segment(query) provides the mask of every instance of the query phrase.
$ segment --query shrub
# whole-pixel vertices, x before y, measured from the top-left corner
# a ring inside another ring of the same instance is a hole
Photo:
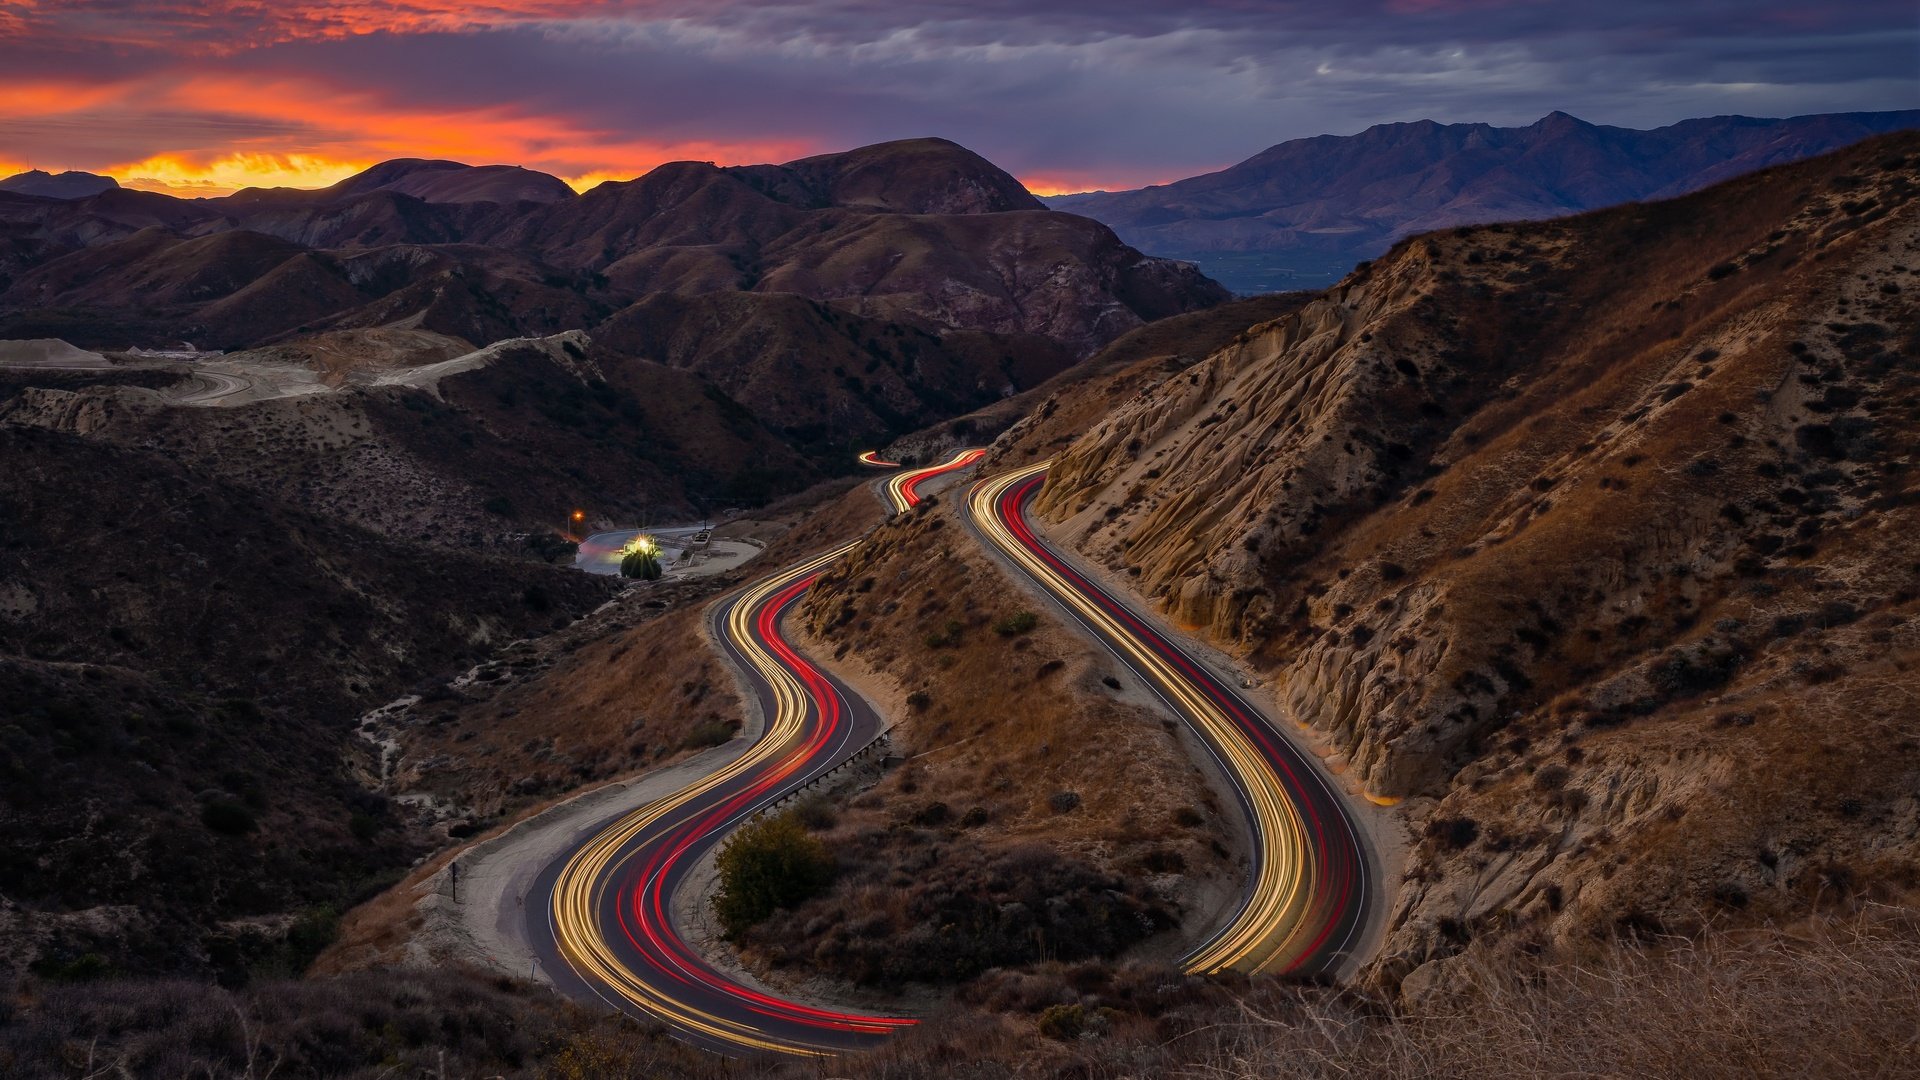
[[[1037,626],[1038,619],[1036,614],[1030,611],[1022,610],[1011,615],[995,624],[994,631],[1004,637],[1011,637],[1029,632]]]
[[[1437,840],[1445,847],[1452,850],[1461,850],[1470,846],[1479,837],[1479,828],[1476,822],[1469,817],[1434,819],[1427,827],[1427,835]]]
[[[910,815],[909,820],[911,824],[922,827],[937,827],[945,824],[951,819],[951,809],[943,802],[934,801],[920,808]]]
[[[832,801],[824,795],[815,795],[798,802],[790,814],[809,831],[824,831],[832,828],[838,823],[838,816]]]
[[[527,538],[526,545],[536,556],[550,563],[557,563],[563,560],[571,560],[578,550],[578,544],[556,534],[544,533],[534,533]]]
[[[780,909],[793,907],[822,891],[831,882],[835,866],[822,841],[808,834],[793,814],[766,817],[742,827],[722,848],[717,859],[721,888],[711,903],[729,938],[734,938]]]
[[[1053,1005],[1043,1011],[1038,1022],[1039,1033],[1046,1037],[1062,1041],[1079,1038],[1088,1028],[1086,1011],[1079,1003]]]
[[[723,744],[733,738],[734,728],[732,724],[723,720],[711,719],[697,724],[689,730],[681,743],[682,749],[702,749]]]
[[[663,573],[657,553],[643,549],[636,549],[623,556],[620,566],[620,573],[623,578],[638,579],[650,581],[659,580]]]

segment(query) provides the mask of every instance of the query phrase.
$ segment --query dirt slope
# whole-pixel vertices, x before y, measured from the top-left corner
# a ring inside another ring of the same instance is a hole
[[[1395,913],[1383,971],[1396,976],[1489,934],[1561,942],[1802,910],[1809,904],[1914,885],[1920,748],[1910,706],[1920,561],[1912,485],[1920,278],[1920,136],[1894,136],[1825,158],[1754,175],[1684,199],[1538,224],[1464,229],[1412,239],[1324,296],[1126,401],[1062,454],[1041,501],[1060,536],[1137,583],[1172,618],[1196,626],[1272,673],[1282,710],[1335,736],[1376,796],[1417,799],[1430,828]]]

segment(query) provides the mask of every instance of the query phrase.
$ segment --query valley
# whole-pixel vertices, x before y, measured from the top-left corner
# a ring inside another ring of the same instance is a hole
[[[533,169],[396,158],[327,187],[186,199],[38,174],[0,191],[0,762],[7,841],[0,845],[0,1068],[25,1076],[264,1075],[266,1055],[308,1076],[1297,1076],[1648,1071],[1712,1052],[1706,1075],[1743,1075],[1742,1036],[1796,1071],[1900,1074],[1896,1034],[1911,1025],[1920,834],[1912,633],[1920,589],[1911,429],[1920,418],[1920,135],[1816,117],[1793,151],[1757,148],[1574,205],[1440,202],[1369,234],[1383,249],[1326,288],[1237,298],[1191,265],[1150,256],[955,143],[923,138],[757,166],[678,162],[582,192]]]

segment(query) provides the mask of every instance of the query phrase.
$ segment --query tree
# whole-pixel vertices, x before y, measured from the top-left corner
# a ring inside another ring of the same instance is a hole
[[[791,908],[822,891],[833,880],[834,863],[824,844],[810,833],[789,813],[750,822],[725,843],[716,859],[722,887],[711,903],[729,938],[735,938],[780,908]]]
[[[650,549],[636,548],[623,555],[620,566],[621,577],[636,578],[651,581],[660,579],[663,572],[657,553]]]

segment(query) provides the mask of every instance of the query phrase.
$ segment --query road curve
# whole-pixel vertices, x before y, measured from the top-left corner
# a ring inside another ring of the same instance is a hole
[[[175,400],[178,404],[205,407],[218,406],[224,403],[226,399],[252,390],[254,386],[253,380],[245,376],[196,367],[191,370],[187,385],[195,388],[179,390]]]
[[[907,471],[888,477],[884,486],[888,507],[894,513],[904,513],[920,503],[923,499],[919,489],[926,483],[944,475],[969,467],[983,458],[987,450],[980,448],[958,450],[949,460],[939,464]],[[870,464],[881,464],[876,461]]]
[[[1240,905],[1226,925],[1183,958],[1186,969],[1204,974],[1230,969],[1251,973],[1338,973],[1348,967],[1376,911],[1373,866],[1359,828],[1342,798],[1317,765],[1271,728],[1261,715],[1206,667],[1158,632],[1149,621],[1070,566],[1031,528],[1026,510],[1045,478],[1048,461],[976,482],[969,494],[968,509],[973,530],[1031,578],[1152,688],[1203,740],[1234,787],[1253,836],[1253,874]]]
[[[702,859],[749,817],[858,752],[881,730],[881,721],[865,701],[801,655],[781,636],[781,622],[819,573],[859,544],[855,541],[774,574],[715,604],[708,612],[714,638],[755,690],[767,727],[743,755],[677,793],[584,830],[579,844],[539,873],[526,899],[527,935],[557,988],[577,998],[600,1000],[636,1016],[658,1020],[694,1044],[725,1053],[769,1051],[801,1055],[823,1055],[868,1048],[914,1019],[844,1013],[780,999],[744,985],[709,964],[686,940],[673,915],[673,897]],[[944,463],[887,478],[887,500],[902,511],[921,501],[920,484],[976,462],[983,451],[963,451]]]

